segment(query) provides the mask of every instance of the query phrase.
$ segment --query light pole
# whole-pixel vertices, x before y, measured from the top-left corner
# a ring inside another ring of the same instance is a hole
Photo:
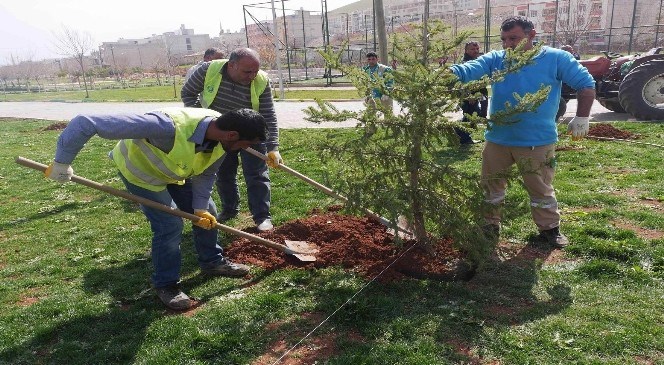
[[[609,28],[609,33],[608,37],[607,52],[610,52],[611,48],[612,31],[613,27],[613,22],[615,6],[615,0],[613,0],[611,10],[611,14]]]
[[[484,17],[485,15],[484,34],[484,39],[485,37],[484,45],[484,53],[488,53],[490,48],[490,41],[491,43],[490,37],[491,37],[490,33],[491,21],[490,4],[490,0],[486,0],[485,2]]]
[[[111,51],[112,55],[113,65],[114,70],[113,71],[117,82],[118,81],[119,81],[117,73],[117,67],[115,58],[114,53],[114,47],[115,46],[111,45]]]
[[[656,30],[655,41],[653,47],[657,47],[659,35],[659,31],[661,22],[662,8],[664,1],[662,0],[660,0],[660,4],[657,22],[658,26],[657,24]]]
[[[457,2],[455,1],[452,2],[453,10],[454,29],[453,36],[457,38],[458,30],[457,9]]]
[[[552,45],[553,48],[556,48],[556,39],[558,16],[558,12],[559,0],[555,0],[555,4],[554,21]]]
[[[141,50],[140,47],[137,47],[138,55],[139,55],[139,59],[141,70],[143,67],[142,58],[141,54]]]

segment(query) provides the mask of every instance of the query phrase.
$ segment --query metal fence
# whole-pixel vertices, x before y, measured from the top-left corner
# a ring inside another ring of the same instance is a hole
[[[503,19],[512,15],[524,15],[534,22],[538,33],[537,41],[553,47],[570,44],[583,56],[597,55],[604,51],[627,54],[644,52],[655,47],[664,47],[664,25],[662,21],[662,0],[553,0],[547,3],[500,6],[486,0],[482,7],[473,9],[457,7],[457,0],[451,0],[452,8],[442,9],[437,0],[429,0],[436,6],[430,6],[429,19],[440,19],[449,25],[452,35],[462,31],[472,32],[469,40],[479,41],[485,52],[494,49],[501,49],[499,26]],[[326,69],[325,63],[318,51],[326,46],[344,47],[344,63],[363,65],[365,52],[378,50],[377,37],[373,9],[356,9],[349,13],[328,10],[324,0],[308,9],[288,9],[288,0],[275,1],[274,13],[270,3],[261,3],[244,6],[245,32],[245,42],[247,46],[258,50],[265,64],[276,68],[276,61],[274,41],[278,40],[285,81],[290,82],[313,79],[327,78],[328,83],[338,81],[338,71]],[[412,14],[390,15],[395,13],[390,5],[385,7],[387,35],[407,30],[412,23],[421,23],[424,4],[420,2],[421,9],[413,8]],[[391,60],[381,60],[385,64]]]

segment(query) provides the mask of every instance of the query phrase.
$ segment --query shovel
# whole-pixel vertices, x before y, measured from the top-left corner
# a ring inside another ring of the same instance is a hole
[[[348,202],[348,198],[335,192],[331,189],[294,170],[286,165],[280,163],[278,167],[290,174],[301,179],[324,193],[345,203]],[[393,224],[388,219],[381,216],[366,208],[361,208],[367,215],[389,228],[393,228]],[[413,236],[412,232],[402,224],[397,224],[397,232],[401,238],[408,238]],[[267,162],[269,158],[263,154],[248,146],[245,150],[251,154]]]
[[[216,228],[225,232],[236,235],[281,251],[294,256],[304,262],[312,262],[317,260],[313,255],[319,251],[309,246],[307,242],[303,241],[293,241],[285,240],[286,246],[219,223],[217,223]],[[166,212],[173,215],[188,219],[195,222],[201,219],[200,217],[136,195],[74,175],[70,180],[85,186],[112,194],[116,196]],[[48,166],[19,156],[15,159],[18,164],[44,172]]]

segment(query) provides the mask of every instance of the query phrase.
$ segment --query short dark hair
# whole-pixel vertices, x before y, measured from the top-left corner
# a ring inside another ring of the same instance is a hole
[[[215,55],[216,54],[223,54],[221,50],[217,48],[212,47],[207,49],[204,54],[204,57],[211,57]]]
[[[377,56],[376,52],[370,51],[372,52],[368,52],[366,55],[366,58],[373,57],[374,57],[378,58],[378,54]]]
[[[512,16],[505,19],[502,23],[500,29],[502,31],[508,31],[512,29],[516,26],[521,27],[525,32],[529,32],[534,29],[534,24],[529,20],[525,17],[521,16]]]
[[[475,45],[479,47],[479,42],[475,41],[468,41],[467,43],[466,41],[464,48],[466,48],[470,45]]]
[[[229,131],[236,131],[239,135],[239,140],[250,141],[257,139],[264,142],[267,138],[267,125],[263,116],[259,113],[251,109],[245,108],[230,111],[220,116],[214,121],[216,125],[220,130]]]

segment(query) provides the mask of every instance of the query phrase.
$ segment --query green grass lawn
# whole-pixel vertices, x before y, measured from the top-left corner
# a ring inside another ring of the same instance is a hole
[[[59,131],[45,131],[49,121],[4,119],[0,123],[0,303],[0,364],[271,364],[315,328],[288,356],[290,364],[664,364],[664,149],[641,144],[585,140],[578,142],[561,140],[555,186],[564,220],[562,226],[572,243],[564,251],[533,249],[535,228],[529,213],[527,195],[517,182],[508,189],[503,241],[492,259],[469,283],[416,280],[379,284],[340,268],[264,272],[254,268],[252,280],[221,278],[207,280],[199,275],[189,228],[184,229],[182,285],[186,292],[202,300],[204,305],[185,315],[168,313],[150,289],[150,228],[136,205],[74,183],[60,185],[13,161],[19,155],[47,164],[52,159]],[[280,149],[287,165],[321,182],[329,171],[319,163],[318,148],[328,138],[347,138],[351,130],[311,130],[282,130]],[[272,211],[276,225],[305,216],[312,208],[335,203],[326,196],[289,175],[273,171]],[[122,185],[110,160],[105,156],[115,143],[94,137],[72,164],[77,174],[121,189]],[[664,145],[664,123],[615,123],[617,127],[641,134],[643,142]],[[459,155],[459,167],[479,173],[481,144],[465,150],[440,145],[442,155]],[[223,236],[222,245],[231,241],[231,237]],[[249,220],[238,219],[239,228]]]
[[[89,91],[89,98],[86,98],[86,91],[56,91],[21,93],[3,93],[0,97],[0,101],[67,101],[100,102],[118,101],[120,102],[159,101],[171,102],[180,100],[180,95],[181,85],[176,85],[175,91],[172,86],[162,86],[130,87],[122,89],[93,89]],[[312,88],[309,90],[289,90],[286,86],[284,98],[288,100],[312,100],[316,98],[328,100],[351,99],[361,99],[356,90],[340,90],[333,87],[327,88]],[[278,85],[276,85],[273,90],[275,94],[275,100],[280,99],[280,94]]]

